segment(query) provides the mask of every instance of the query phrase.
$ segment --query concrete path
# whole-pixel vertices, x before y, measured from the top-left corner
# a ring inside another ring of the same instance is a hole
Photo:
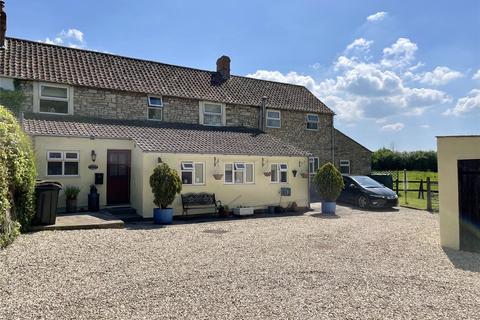
[[[56,223],[53,225],[49,225],[33,226],[29,229],[32,231],[59,230],[67,230],[90,229],[99,229],[122,228],[124,227],[124,222],[118,219],[112,215],[107,213],[94,212],[96,213],[86,212],[88,213],[68,214],[62,215],[58,215],[56,219]]]

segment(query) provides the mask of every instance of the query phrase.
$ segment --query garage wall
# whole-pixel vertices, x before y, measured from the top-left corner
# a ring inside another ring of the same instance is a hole
[[[480,159],[480,136],[458,136],[456,137],[437,137],[437,144],[438,169],[439,189],[440,217],[440,229],[441,245],[450,248],[458,250],[460,246],[459,229],[459,208],[458,185],[458,171],[457,160]]]

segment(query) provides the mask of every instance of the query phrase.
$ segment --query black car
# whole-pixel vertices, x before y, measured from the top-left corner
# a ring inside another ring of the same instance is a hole
[[[393,207],[398,205],[398,198],[394,191],[386,187],[378,182],[367,176],[348,176],[344,175],[343,178],[345,186],[340,195],[338,201],[349,203],[357,206],[361,208],[368,208]]]

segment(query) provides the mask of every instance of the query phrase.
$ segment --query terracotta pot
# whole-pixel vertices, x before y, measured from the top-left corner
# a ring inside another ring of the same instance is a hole
[[[71,213],[76,212],[77,210],[77,199],[67,199],[66,202],[66,212]]]

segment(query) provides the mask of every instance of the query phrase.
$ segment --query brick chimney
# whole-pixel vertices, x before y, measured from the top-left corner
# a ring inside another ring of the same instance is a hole
[[[0,0],[0,48],[4,48],[5,42],[5,37],[7,25],[7,17],[5,12],[4,11],[4,1],[2,0]]]
[[[219,58],[216,63],[217,65],[217,73],[219,73],[223,79],[224,80],[228,80],[230,77],[230,63],[231,61],[229,57],[224,55]]]

